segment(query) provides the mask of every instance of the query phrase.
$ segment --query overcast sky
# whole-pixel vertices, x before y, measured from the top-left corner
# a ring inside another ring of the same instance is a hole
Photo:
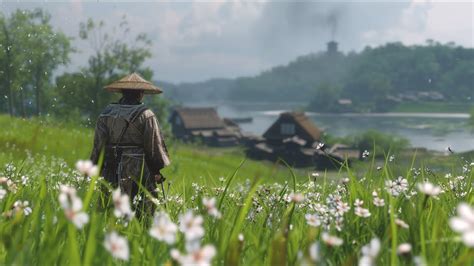
[[[474,43],[473,18],[474,6],[471,1],[413,1],[312,1],[229,1],[203,1],[168,2],[162,1],[138,3],[116,2],[29,2],[10,2],[0,0],[0,11],[8,13],[18,8],[29,9],[40,7],[51,13],[53,25],[70,36],[78,38],[79,23],[90,17],[96,20],[103,20],[110,29],[119,23],[124,14],[134,33],[146,32],[153,42],[152,52],[154,57],[146,62],[154,71],[154,78],[174,82],[199,81],[214,77],[232,77],[253,75],[277,65],[285,64],[301,55],[324,50],[327,41],[333,38],[339,42],[340,49],[347,52],[352,50],[359,51],[367,45],[376,46],[387,42],[400,41],[406,44],[423,44],[428,38],[444,43],[452,41],[459,45],[472,48]],[[90,48],[88,43],[75,41],[74,45],[82,52],[72,56],[72,62],[68,69],[73,70],[86,64]]]

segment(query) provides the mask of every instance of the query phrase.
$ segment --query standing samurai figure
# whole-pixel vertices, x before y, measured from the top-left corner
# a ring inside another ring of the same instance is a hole
[[[156,190],[156,185],[165,181],[159,170],[170,164],[168,152],[155,114],[141,102],[145,94],[157,94],[162,93],[161,89],[147,81],[137,74],[133,73],[105,87],[106,91],[123,93],[118,103],[109,104],[100,115],[96,125],[94,143],[91,158],[94,164],[98,164],[102,151],[104,151],[104,159],[101,173],[103,177],[115,187],[118,187],[132,199],[136,196],[143,198],[143,193],[139,194],[140,188],[139,184],[153,194]],[[145,206],[146,210],[152,207]]]

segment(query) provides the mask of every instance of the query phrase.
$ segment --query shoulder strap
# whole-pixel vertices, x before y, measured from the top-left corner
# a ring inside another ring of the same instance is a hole
[[[132,122],[140,115],[146,110],[149,109],[144,106],[141,108],[135,113],[134,114],[130,120],[131,121],[125,120],[126,124],[122,130],[120,134],[117,142],[115,146],[116,147],[120,144],[125,133],[129,127]]]

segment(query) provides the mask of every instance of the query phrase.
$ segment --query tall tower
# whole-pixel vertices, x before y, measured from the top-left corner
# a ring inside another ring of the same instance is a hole
[[[327,43],[327,53],[330,54],[336,54],[338,51],[338,43],[334,41],[331,41]]]

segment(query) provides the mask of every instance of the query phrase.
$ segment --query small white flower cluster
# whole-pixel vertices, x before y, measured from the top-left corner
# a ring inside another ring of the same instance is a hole
[[[176,234],[178,229],[177,225],[173,223],[166,212],[161,211],[155,214],[154,218],[153,223],[149,231],[150,236],[158,240],[166,243],[170,245],[174,244],[176,240]]]
[[[396,197],[408,191],[408,183],[407,179],[406,179],[401,176],[398,177],[398,178],[393,181],[391,180],[387,180],[385,183],[386,191],[391,194],[391,195]]]
[[[123,218],[128,221],[129,221],[134,217],[134,213],[131,208],[129,196],[127,194],[123,194],[120,189],[120,187],[113,191],[112,196],[112,197],[114,205],[114,215],[118,218]]]
[[[407,255],[411,253],[412,248],[411,244],[407,243],[404,243],[400,244],[397,248],[397,254],[402,255]]]
[[[295,192],[291,193],[290,194],[287,199],[288,202],[301,203],[305,200],[305,196],[303,194],[299,193],[293,193]]]
[[[379,239],[377,238],[373,238],[370,242],[370,243],[362,247],[361,252],[362,253],[358,264],[360,266],[369,266],[376,265],[376,259],[379,253],[381,248],[381,244]]]
[[[216,206],[216,198],[203,198],[202,202],[206,210],[209,215],[214,217],[218,219],[221,218],[222,215]]]
[[[99,174],[99,170],[98,166],[94,165],[91,160],[80,160],[76,162],[76,165],[75,165],[78,172],[84,175],[90,176],[91,177],[96,176]]]
[[[397,217],[394,221],[396,225],[400,226],[402,228],[408,229],[409,227],[409,225],[404,221],[398,218]]]
[[[370,152],[366,150],[364,150],[363,154],[362,152],[362,157],[365,158],[367,158],[370,154]]]
[[[315,227],[317,227],[321,225],[321,220],[317,214],[309,214],[309,213],[305,215],[305,218],[308,225]]]
[[[450,226],[454,231],[459,233],[462,235],[462,239],[465,245],[470,247],[474,247],[474,208],[470,206],[466,203],[460,203],[457,208],[457,212],[458,216],[450,218]]]
[[[324,224],[326,230],[329,230],[332,223],[334,223],[335,227],[338,231],[342,231],[343,223],[343,218],[344,214],[350,211],[350,207],[348,203],[342,201],[342,197],[338,194],[330,194],[326,199],[326,205],[316,205],[315,209],[319,214],[322,220],[322,224]]]
[[[354,203],[355,208],[354,211],[355,215],[365,218],[370,217],[371,214],[368,209],[366,209],[362,207],[363,203],[363,201],[359,199],[356,199]]]
[[[129,259],[129,247],[128,242],[126,238],[121,236],[116,232],[112,231],[105,236],[104,245],[104,246],[108,252],[109,251],[113,257],[126,261],[130,260]]]
[[[311,262],[318,262],[320,259],[320,247],[318,242],[311,244],[309,248],[309,255]]]
[[[193,265],[206,266],[210,265],[213,258],[216,254],[216,250],[214,246],[210,245],[206,245],[201,248],[196,249],[190,252],[190,254],[185,255],[181,254],[178,250],[175,249],[171,250],[171,257],[175,260],[181,265]]]
[[[17,192],[17,186],[10,178],[4,177],[0,177],[0,200],[4,198],[7,195],[8,191],[14,194]]]
[[[82,201],[76,194],[76,190],[70,186],[61,185],[60,187],[59,202],[61,206],[65,213],[66,218],[74,224],[77,228],[81,229],[84,225],[88,223],[90,217],[86,213],[82,211]]]
[[[393,162],[395,160],[395,156],[394,155],[390,155],[389,158],[389,162]]]
[[[385,206],[385,202],[384,199],[380,198],[379,197],[377,192],[375,191],[372,192],[373,200],[373,204],[378,207],[382,207]]]
[[[192,211],[187,211],[185,214],[180,216],[179,226],[179,230],[184,234],[185,238],[185,245],[187,254],[182,254],[179,250],[175,249],[171,250],[171,257],[177,262],[182,265],[211,265],[212,259],[216,254],[216,250],[214,246],[210,245],[201,246],[200,242],[205,232],[202,226],[203,222],[203,217],[199,215],[195,217]]]
[[[419,191],[427,196],[436,197],[441,193],[443,192],[441,188],[441,187],[435,185],[429,182],[426,182],[422,183],[418,183],[417,186]]]
[[[339,246],[343,244],[343,240],[337,236],[329,235],[329,233],[325,232],[323,232],[321,237],[324,243],[329,246],[331,247],[335,247]]]
[[[24,215],[27,216],[31,214],[32,212],[31,206],[30,208],[29,206],[29,202],[27,201],[21,201],[19,200],[14,203],[13,208],[15,212],[16,213],[23,212]]]

